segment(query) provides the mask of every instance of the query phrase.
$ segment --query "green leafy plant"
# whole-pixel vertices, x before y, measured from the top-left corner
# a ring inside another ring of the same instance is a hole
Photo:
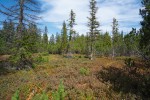
[[[37,63],[40,63],[44,61],[44,57],[43,59],[42,55],[38,55],[35,59],[36,64]]]
[[[11,99],[12,100],[19,100],[19,90],[17,90],[13,95]]]
[[[41,54],[37,56],[34,60],[35,62],[39,64],[39,63],[48,62],[48,57],[42,57],[42,55]]]
[[[135,64],[134,60],[130,58],[125,59],[125,62],[124,62],[126,66],[131,67],[133,67]]]
[[[55,93],[54,91],[52,95],[53,99],[54,100],[65,100],[65,96],[68,94],[65,92],[64,84],[63,86],[63,81],[61,81],[59,85],[58,89]]]
[[[133,59],[129,58],[127,59],[125,59],[125,64],[126,64],[125,68],[126,72],[127,70],[128,72],[134,74],[132,73],[136,73],[137,67],[136,68],[135,63]]]
[[[44,52],[43,51],[42,56],[48,56],[50,54],[48,52]]]
[[[81,54],[79,57],[80,58],[82,58]]]
[[[41,94],[37,94],[31,99],[34,100],[49,100],[48,95],[44,92]]]
[[[84,67],[80,68],[80,74],[83,75],[88,75],[89,73],[89,69],[87,68],[82,68]]]

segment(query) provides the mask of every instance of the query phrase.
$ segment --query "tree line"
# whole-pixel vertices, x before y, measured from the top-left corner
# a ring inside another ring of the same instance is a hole
[[[85,54],[87,53],[89,48],[88,39],[89,39],[88,35],[84,35],[84,34],[80,35],[77,32],[73,38],[74,40],[73,42],[69,40],[69,34],[65,20],[62,25],[62,28],[61,33],[51,34],[50,38],[49,36],[48,38],[48,31],[47,27],[45,27],[44,32],[39,29],[37,27],[35,24],[30,24],[28,28],[24,29],[24,30],[26,34],[24,38],[23,39],[24,45],[26,44],[28,48],[29,51],[33,53],[43,52],[47,52],[51,54],[67,54],[67,53],[69,50],[70,49],[68,45],[72,45],[73,43],[73,47],[71,49],[73,53],[81,54]],[[111,36],[109,32],[102,33],[100,32],[97,34],[95,42],[95,50],[96,55],[105,56],[112,56],[110,55],[117,56],[133,56],[138,54],[137,50],[138,50],[140,38],[140,33],[133,28],[129,33],[124,35],[124,33],[123,32],[119,32],[117,31],[113,33],[113,36]],[[15,39],[16,31],[14,23],[11,21],[4,21],[3,23],[3,27],[0,31],[0,37],[1,45],[0,52],[2,54],[11,54],[14,52],[12,51],[15,46]]]

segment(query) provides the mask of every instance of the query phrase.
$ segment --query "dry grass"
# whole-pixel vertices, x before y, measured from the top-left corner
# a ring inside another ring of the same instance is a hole
[[[65,89],[67,92],[66,100],[120,100],[126,98],[132,99],[133,95],[134,94],[125,94],[120,91],[120,92],[116,91],[111,88],[112,84],[108,82],[104,82],[103,78],[98,76],[99,72],[103,70],[105,68],[110,68],[110,66],[112,66],[118,69],[123,69],[124,63],[124,61],[119,59],[120,60],[115,60],[107,58],[96,58],[95,60],[91,61],[88,59],[81,57],[82,58],[78,57],[81,55],[76,55],[76,57],[71,59],[65,58],[61,56],[57,55],[48,55],[50,56],[45,56],[48,60],[49,61],[37,65],[35,69],[28,71],[19,71],[14,73],[10,73],[6,75],[1,75],[0,78],[0,100],[10,100],[11,97],[14,92],[18,89],[21,91],[20,98],[21,96],[21,100],[25,100],[30,97],[30,99],[33,95],[31,91],[36,90],[36,93],[40,93],[43,91],[47,91],[45,92],[49,95],[49,99],[51,100],[52,92],[56,90],[57,90],[60,80],[63,79],[64,83]],[[81,75],[80,73],[80,69],[81,67],[88,68],[89,70],[89,74],[87,75]]]

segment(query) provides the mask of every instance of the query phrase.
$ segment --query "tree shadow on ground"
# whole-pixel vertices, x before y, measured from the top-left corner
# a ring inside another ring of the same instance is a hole
[[[0,76],[3,75],[7,75],[7,74],[11,72],[6,69],[2,67],[0,67]]]
[[[0,61],[0,76],[9,74],[10,73],[14,72],[15,71],[11,70],[10,71],[11,67],[10,63],[9,63],[5,61]]]
[[[145,100],[149,100],[150,98],[150,74],[149,72],[142,74],[138,72],[132,70],[128,70],[124,68],[120,68],[112,67],[112,66],[108,68],[102,68],[102,70],[98,72],[97,77],[99,80],[105,83],[106,82],[107,84],[107,82],[111,84],[111,88],[115,91],[117,92],[121,92],[125,94],[129,93],[134,94],[138,97],[137,98],[139,97]]]

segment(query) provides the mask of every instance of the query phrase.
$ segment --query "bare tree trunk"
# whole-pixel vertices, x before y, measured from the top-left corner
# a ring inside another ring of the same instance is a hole
[[[89,52],[91,52],[89,56],[90,60],[93,60],[93,42],[91,42],[91,51]]]
[[[113,46],[113,51],[112,58],[116,57],[115,56],[115,51]]]
[[[93,53],[91,53],[90,56],[90,60],[93,60]]]
[[[20,0],[19,3],[20,9],[19,22],[20,25],[23,26],[23,22],[24,16],[23,17],[24,13],[24,5],[23,7],[24,3],[24,0]]]
[[[70,31],[70,36],[68,45],[67,56],[68,58],[72,58],[73,56],[72,52],[73,46],[73,41],[74,43],[73,38],[73,31],[71,30],[73,30],[71,26]]]
[[[71,51],[72,48],[71,45],[72,47],[71,42],[70,40],[68,44],[67,56],[68,58],[72,58],[73,57],[72,53],[72,49]]]

